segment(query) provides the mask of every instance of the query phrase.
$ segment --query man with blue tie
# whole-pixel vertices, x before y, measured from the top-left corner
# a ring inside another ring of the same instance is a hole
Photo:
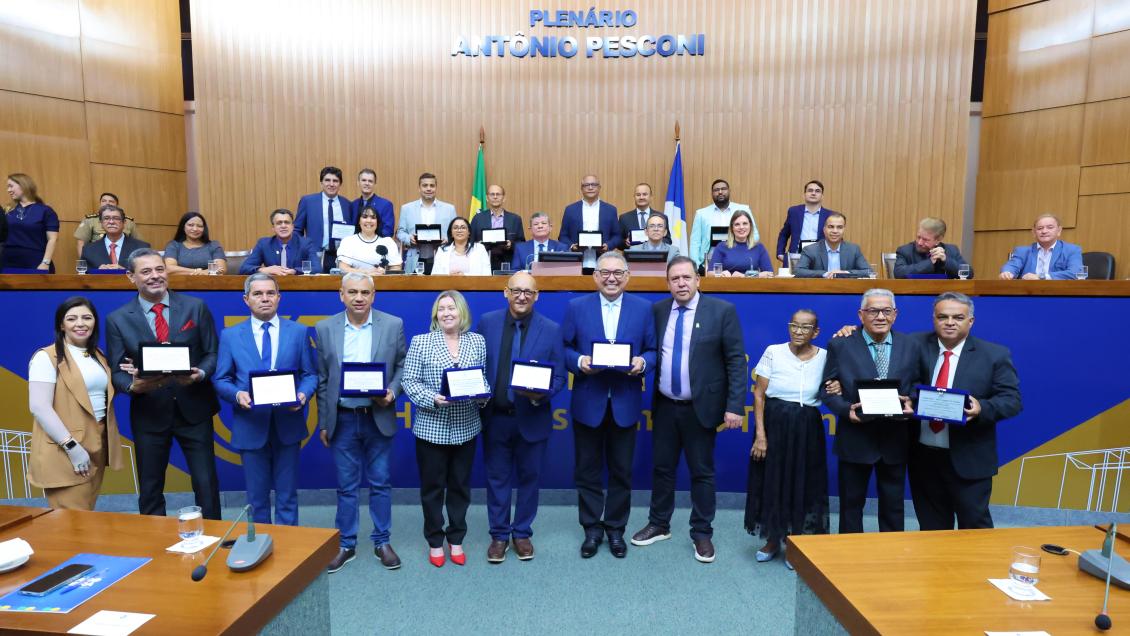
[[[307,437],[306,404],[318,386],[313,348],[305,326],[279,317],[277,311],[281,296],[276,280],[267,274],[254,273],[245,280],[243,299],[252,312],[249,320],[222,330],[214,384],[219,397],[233,405],[231,444],[240,454],[245,474],[248,501],[252,507],[254,522],[271,523],[270,492],[273,486],[275,492],[274,524],[298,525],[297,485],[300,444]],[[299,404],[294,406],[273,406],[269,404],[252,404],[249,373],[277,369],[293,370]]]
[[[268,216],[275,235],[261,238],[257,241],[251,253],[240,266],[239,272],[242,276],[258,272],[274,276],[284,276],[300,274],[302,261],[310,261],[311,273],[322,273],[322,267],[317,248],[308,238],[294,234],[293,214],[287,209],[276,209]]]
[[[1030,245],[1015,248],[1009,259],[1002,268],[999,277],[1004,280],[1020,279],[1025,280],[1054,279],[1059,280],[1073,280],[1082,269],[1082,250],[1080,246],[1058,240],[1062,232],[1062,225],[1057,215],[1046,213],[1037,217],[1032,232],[1036,241]]]
[[[302,196],[298,204],[293,229],[308,238],[322,255],[322,271],[328,272],[336,264],[336,251],[339,240],[333,237],[335,225],[339,228],[339,237],[344,233],[353,234],[354,222],[350,215],[351,202],[338,194],[342,181],[342,170],[332,166],[326,166],[320,172],[321,192]]]
[[[488,563],[503,562],[511,540],[519,560],[533,559],[532,524],[537,513],[540,478],[547,441],[552,429],[552,413],[550,401],[564,386],[567,379],[559,325],[533,309],[539,292],[533,275],[521,271],[511,276],[504,291],[509,307],[483,314],[475,330],[485,338],[487,348],[486,373],[491,382],[492,398],[481,411],[483,423],[483,453],[487,474],[488,515],[492,540],[487,553]],[[553,367],[547,393],[529,392],[512,388],[512,368],[515,361],[533,361]],[[511,517],[512,489],[518,489],[513,521]],[[516,473],[517,483],[511,478]]]
[[[355,223],[359,216],[362,209],[372,209],[376,212],[378,220],[378,235],[384,237],[393,237],[396,230],[394,205],[391,201],[376,194],[375,187],[377,180],[377,176],[374,170],[370,168],[363,168],[358,175],[358,184],[361,196],[352,202],[350,209],[350,217]]]
[[[552,223],[546,212],[538,211],[533,214],[530,221],[531,240],[521,242],[515,245],[515,253],[512,263],[512,269],[516,270],[529,268],[531,263],[537,260],[539,255],[546,252],[560,252],[569,251],[569,245],[560,242],[550,238]]]
[[[583,253],[582,266],[586,273],[595,267],[599,255],[607,251],[610,247],[614,249],[620,247],[622,241],[620,226],[616,207],[600,199],[601,184],[597,176],[589,174],[583,177],[581,184],[582,199],[567,205],[564,211],[558,240],[567,245],[571,251],[579,251]],[[582,248],[579,244],[579,236],[580,232],[600,232],[602,244],[597,248],[589,247]]]
[[[630,510],[632,468],[637,428],[640,418],[645,375],[655,365],[656,339],[650,303],[624,292],[630,277],[628,266],[621,253],[612,250],[601,255],[592,276],[598,291],[569,301],[562,327],[566,366],[574,377],[570,406],[575,448],[575,478],[579,499],[579,520],[586,533],[580,551],[583,558],[593,557],[606,534],[613,557],[623,558],[628,550],[624,536]],[[630,345],[630,367],[624,370],[593,367],[593,342],[610,342]],[[608,475],[607,497],[603,488],[602,476],[606,467]]]
[[[804,204],[789,207],[786,214],[786,219],[778,237],[776,256],[781,257],[791,253],[800,253],[802,248],[824,238],[823,228],[828,217],[836,212],[822,207],[824,187],[819,180],[812,180],[804,185]],[[781,262],[788,267],[787,257]]]

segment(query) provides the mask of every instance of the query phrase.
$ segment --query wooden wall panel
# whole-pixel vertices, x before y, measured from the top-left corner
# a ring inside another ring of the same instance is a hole
[[[91,162],[184,171],[186,166],[184,116],[87,102],[86,107],[87,124],[89,128]]]
[[[1082,154],[1082,165],[1108,164],[1130,162],[1130,98],[1113,100],[1087,104],[1085,112]]]
[[[0,75],[0,89],[75,100],[83,100],[83,84],[80,52],[78,0],[0,0],[0,58],[3,62],[4,70]]]
[[[1130,30],[1094,37],[1089,70],[1087,100],[1089,102],[1130,96],[1130,65],[1125,64],[1130,57]]]
[[[140,224],[154,224],[175,225],[187,208],[187,193],[185,176],[183,172],[101,164],[91,164],[91,174],[93,190],[96,194],[107,190],[118,195],[121,205],[128,215]]]
[[[989,19],[985,76],[994,78],[985,84],[983,107],[984,117],[1080,103],[1085,99],[1094,0],[1055,0],[1025,6],[994,14]]]
[[[1130,163],[1097,166],[1082,167],[1080,178],[1079,192],[1080,196],[1087,195],[1125,193],[1130,193]]]
[[[1060,215],[1067,227],[1074,226],[1080,174],[1079,159],[1082,143],[1084,106],[1077,105],[1067,107],[984,118],[981,131],[981,157],[979,167],[974,228],[978,231],[1029,228],[1036,213],[1050,211]]]
[[[1100,35],[1130,29],[1130,15],[1125,0],[1096,0],[1094,24],[1094,35]]]
[[[1116,274],[1115,278],[1120,280],[1130,278],[1130,238],[1130,194],[1117,194],[1113,195],[1080,197],[1079,214],[1080,228],[1076,233],[1078,240],[1084,247],[1084,251],[1106,251],[1115,255]]]
[[[22,172],[30,175],[36,182],[40,194],[56,211],[61,219],[78,219],[90,208],[91,202],[86,130],[82,103],[54,98],[0,90],[0,178],[15,172]],[[5,206],[10,204],[6,193],[0,193]]]
[[[82,30],[82,69],[87,101],[153,110],[183,115],[183,92],[180,59],[180,37],[179,8],[176,0],[81,0]]]
[[[873,257],[911,239],[920,216],[939,215],[961,236],[974,13],[974,3],[945,4],[929,0],[822,0],[689,3],[666,0],[646,3],[634,29],[602,29],[601,36],[706,32],[706,57],[587,59],[452,58],[450,50],[457,37],[493,34],[596,35],[595,30],[528,28],[528,4],[499,0],[477,3],[455,0],[408,5],[392,0],[346,0],[316,5],[298,0],[229,2],[199,0],[192,8],[201,209],[213,220],[225,245],[247,245],[266,231],[263,214],[278,206],[293,208],[301,194],[316,191],[318,169],[330,162],[347,172],[345,195],[356,197],[355,174],[363,165],[377,169],[381,193],[398,205],[417,197],[416,177],[425,170],[439,174],[439,195],[466,215],[479,127],[487,129],[486,176],[507,187],[508,207],[526,216],[543,209],[557,222],[565,205],[578,199],[581,176],[594,171],[603,183],[602,199],[628,208],[635,183],[649,181],[661,207],[674,150],[673,126],[681,121],[688,209],[709,204],[709,183],[718,176],[730,180],[735,201],[751,204],[764,240],[773,246],[787,206],[800,202],[803,182],[816,177],[826,182],[826,204],[851,216],[848,234]]]

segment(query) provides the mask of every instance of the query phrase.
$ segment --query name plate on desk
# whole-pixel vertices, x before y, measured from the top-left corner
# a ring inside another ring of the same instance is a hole
[[[189,346],[151,342],[140,344],[139,349],[138,374],[142,376],[175,375],[190,375],[192,372]]]
[[[506,239],[505,230],[504,228],[495,228],[493,229],[486,229],[482,231],[482,237],[481,242],[485,244],[490,244],[505,243]]]
[[[645,230],[640,229],[638,230],[631,230],[630,235],[630,242],[634,244],[640,244],[646,242],[648,238]]]
[[[711,243],[716,243],[722,241],[726,241],[728,238],[729,230],[729,226],[711,226]]]
[[[600,248],[603,244],[603,238],[601,232],[589,232],[583,231],[578,233],[578,246],[585,248]]]
[[[860,380],[856,382],[856,387],[859,397],[861,414],[869,416],[882,416],[903,415],[903,409],[899,394],[900,381],[896,379],[885,379],[883,380]]]
[[[957,425],[963,425],[967,422],[965,411],[968,401],[969,393],[966,391],[922,385],[918,385],[919,394],[916,409],[916,416],[921,419],[944,422]]]
[[[452,368],[444,370],[442,393],[450,401],[461,401],[489,397],[490,395],[486,382],[484,367],[469,367],[467,368]]]
[[[340,395],[348,397],[362,397],[383,396],[387,394],[385,381],[386,367],[385,363],[371,362],[343,362]]]
[[[274,371],[249,372],[251,402],[253,406],[294,406],[299,404],[296,387],[296,373],[292,370],[274,370]]]
[[[415,230],[417,241],[419,243],[437,243],[442,242],[442,237],[441,226],[438,224],[417,224]]]
[[[629,370],[631,366],[631,343],[617,343],[609,341],[593,341],[590,367],[623,370]]]
[[[553,366],[531,361],[515,360],[512,367],[511,386],[514,389],[543,394],[548,394],[551,390]]]

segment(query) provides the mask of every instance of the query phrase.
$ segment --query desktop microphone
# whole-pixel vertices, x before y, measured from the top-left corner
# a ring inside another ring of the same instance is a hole
[[[388,253],[387,247],[383,245],[377,245],[376,248],[376,253],[381,256],[379,266],[383,268],[387,268],[389,262],[387,257]]]
[[[246,505],[220,540],[202,565],[196,567],[191,574],[191,579],[197,583],[207,575],[207,566],[212,558],[223,544],[242,518],[251,511],[251,505]],[[253,528],[248,530],[253,533]]]
[[[1111,574],[1114,562],[1113,556],[1114,540],[1116,523],[1112,521],[1105,538],[1102,553],[1108,557],[1108,566],[1107,570],[1103,606],[1101,612],[1096,616],[1094,621],[1097,628],[1103,631],[1109,630],[1112,626],[1112,622],[1108,613],[1108,607],[1111,584]]]

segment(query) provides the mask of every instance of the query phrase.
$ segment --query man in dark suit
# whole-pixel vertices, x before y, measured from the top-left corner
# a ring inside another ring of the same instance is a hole
[[[968,335],[975,319],[973,302],[967,295],[947,291],[936,298],[933,307],[934,333],[928,335],[920,353],[921,376],[935,386],[964,390],[970,394],[965,412],[967,422],[963,425],[952,425],[937,421],[921,421],[915,431],[917,440],[911,447],[909,474],[912,498],[921,530],[952,530],[956,519],[958,529],[993,527],[989,506],[993,477],[997,472],[996,424],[1000,421],[1018,415],[1022,409],[1018,377],[1007,348]]]
[[[481,213],[477,210],[470,211],[471,219],[470,228],[472,242],[481,243],[483,231],[491,229],[504,229],[505,241],[498,243],[483,243],[489,251],[492,270],[501,269],[501,263],[511,263],[514,256],[514,246],[525,240],[525,236],[521,217],[504,209],[505,191],[501,186],[493,184],[487,187],[486,195],[488,208]]]
[[[598,291],[569,301],[562,327],[566,366],[574,376],[570,407],[575,447],[575,478],[579,499],[579,520],[586,534],[580,551],[583,559],[594,556],[606,533],[613,556],[623,559],[627,551],[624,533],[630,511],[632,469],[637,427],[640,419],[645,374],[655,365],[656,340],[649,302],[624,292],[630,277],[627,263],[619,251],[609,251],[601,256],[592,275]],[[626,369],[593,367],[593,343],[606,341],[630,345],[630,367]],[[601,479],[606,468],[608,473],[607,497]]]
[[[515,252],[512,262],[512,270],[527,269],[536,258],[536,254],[547,252],[560,252],[569,251],[570,246],[550,238],[552,227],[552,223],[547,214],[539,211],[534,213],[530,218],[531,240],[521,242],[515,245]]]
[[[320,172],[321,191],[301,197],[296,210],[294,229],[311,241],[322,256],[322,271],[327,272],[336,265],[336,250],[340,239],[333,239],[335,225],[339,228],[339,233],[354,233],[354,220],[351,216],[351,202],[339,194],[342,178],[342,170],[332,166],[326,166]]]
[[[372,168],[363,168],[358,175],[358,184],[361,196],[352,202],[349,209],[351,222],[355,223],[360,215],[360,211],[367,208],[375,210],[379,222],[378,227],[378,234],[383,237],[395,237],[396,228],[394,207],[391,201],[376,194],[375,187],[378,177]]]
[[[214,384],[219,397],[233,405],[231,432],[231,446],[239,451],[245,474],[247,495],[255,523],[272,523],[270,492],[275,489],[275,523],[282,525],[298,525],[298,467],[301,442],[307,438],[307,399],[314,396],[318,378],[307,326],[277,316],[281,296],[277,282],[267,274],[254,273],[245,280],[243,298],[253,314],[248,320],[223,330],[220,337],[219,351]],[[252,404],[250,373],[276,369],[295,370],[295,388],[299,404],[294,406],[273,406],[269,404]]]
[[[646,242],[647,240],[632,242],[632,231],[646,231],[648,218],[653,215],[663,216],[665,224],[669,226],[666,215],[650,207],[652,192],[651,186],[646,183],[640,183],[635,188],[634,194],[635,208],[622,214],[619,219],[622,242],[621,247],[626,249],[635,244]],[[672,244],[669,230],[664,233],[663,242],[667,244]]]
[[[270,215],[270,221],[275,235],[261,238],[257,241],[251,253],[240,266],[239,272],[242,276],[258,272],[274,276],[284,276],[301,274],[301,261],[309,261],[311,265],[311,273],[322,273],[322,264],[316,247],[308,238],[294,234],[293,215],[288,209],[276,209]]]
[[[964,265],[968,265],[956,245],[941,242],[946,232],[946,223],[941,219],[928,217],[920,221],[915,241],[896,249],[896,260],[893,270],[894,277],[900,279],[919,274],[943,274],[950,279],[959,278],[959,269]],[[974,278],[971,267],[966,278]]]
[[[861,418],[857,382],[861,380],[884,379],[900,380],[899,396],[909,396],[912,388],[920,380],[919,365],[921,338],[892,330],[898,315],[893,292],[883,289],[871,289],[864,293],[858,314],[864,327],[845,337],[832,339],[829,343],[821,394],[824,404],[837,418],[833,450],[839,459],[838,484],[840,503],[839,533],[863,532],[863,508],[871,475],[875,472],[878,495],[880,531],[902,531],[904,527],[904,499],[909,430],[906,418],[902,416]],[[828,393],[827,382],[838,379],[841,389],[836,395]],[[904,402],[904,415],[910,412],[907,398]]]
[[[797,277],[818,278],[834,278],[838,276],[867,277],[870,267],[859,246],[843,240],[847,217],[840,213],[829,213],[824,226],[824,238],[801,250],[801,258],[794,273]]]
[[[101,240],[91,242],[85,245],[80,256],[90,269],[125,270],[122,264],[135,249],[150,248],[150,244],[125,234],[124,231],[126,218],[123,210],[115,205],[106,205],[99,209],[99,218],[105,234]]]
[[[487,349],[486,370],[493,396],[481,411],[483,423],[483,454],[487,475],[488,515],[492,540],[487,552],[488,563],[502,563],[511,542],[520,561],[533,559],[532,524],[536,516],[541,473],[547,441],[552,429],[551,398],[563,388],[567,377],[559,325],[534,310],[539,291],[534,277],[523,271],[511,276],[504,291],[509,307],[483,314],[474,330],[484,337]],[[553,367],[548,393],[528,392],[512,388],[512,363],[518,361],[535,361]],[[515,487],[518,491],[512,519],[511,512],[512,492]]]
[[[570,246],[570,250],[584,252],[582,267],[590,272],[595,266],[598,256],[610,249],[618,247],[622,242],[616,207],[599,199],[601,185],[596,175],[585,175],[581,183],[582,199],[566,206],[564,211],[558,240]],[[578,235],[582,232],[600,232],[603,243],[597,248],[580,248]]]
[[[825,238],[823,229],[828,217],[836,212],[822,207],[824,187],[820,181],[812,180],[805,184],[804,191],[805,203],[789,207],[786,214],[786,219],[782,228],[779,232],[776,253],[779,258],[790,253],[800,253],[803,246]],[[788,265],[786,257],[782,264]]]
[[[741,326],[735,306],[728,302],[698,293],[699,279],[694,260],[679,255],[667,264],[667,282],[672,298],[659,301],[651,307],[659,346],[653,397],[653,485],[648,524],[632,536],[632,544],[643,546],[670,538],[670,523],[674,508],[675,475],[681,453],[685,459],[691,476],[691,496],[690,533],[697,560],[704,563],[713,562],[715,557],[712,523],[716,509],[714,458],[715,440],[719,426],[731,430],[741,427],[748,388],[748,374]]]
[[[213,416],[218,412],[218,402],[210,379],[215,375],[218,341],[211,312],[201,300],[168,290],[164,260],[158,252],[145,248],[130,254],[127,260],[127,275],[138,291],[138,296],[107,316],[107,349],[115,389],[130,396],[130,425],[135,446],[139,488],[139,509],[142,514],[165,515],[164,483],[171,445],[175,438],[185,456],[196,501],[206,519],[220,519],[220,502],[214,454]],[[188,346],[192,375],[144,377],[137,376],[140,344],[155,341]]]

